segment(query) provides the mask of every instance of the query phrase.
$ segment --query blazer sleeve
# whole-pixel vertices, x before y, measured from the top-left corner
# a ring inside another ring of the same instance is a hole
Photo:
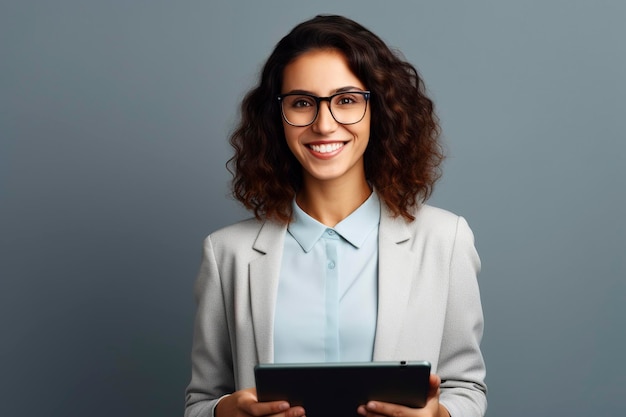
[[[477,278],[481,265],[474,243],[473,233],[464,218],[458,217],[454,245],[450,256],[449,277],[449,289],[444,329],[437,373],[442,378],[440,401],[448,410],[452,417],[473,417],[484,416],[487,406],[486,394],[487,388],[484,381],[486,370],[480,347],[484,325],[482,308]]]
[[[229,334],[225,298],[212,242],[210,235],[204,242],[202,262],[195,285],[194,291],[197,308],[195,320],[191,359],[191,380],[186,390],[185,411],[185,417],[208,417],[213,415],[214,409],[220,398],[234,391],[234,377],[232,352]]]

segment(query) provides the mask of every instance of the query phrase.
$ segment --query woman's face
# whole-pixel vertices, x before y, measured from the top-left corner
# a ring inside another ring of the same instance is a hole
[[[334,180],[363,181],[365,177],[363,157],[370,135],[370,109],[368,104],[364,117],[357,123],[348,125],[339,124],[330,113],[328,101],[321,101],[319,105],[319,111],[316,119],[311,125],[303,127],[292,126],[283,120],[284,131],[288,146],[302,166],[305,181],[329,181]],[[351,71],[343,54],[333,50],[313,50],[303,54],[286,66],[283,75],[282,93],[306,93],[321,97],[327,97],[339,92],[348,91],[363,91],[368,90]]]

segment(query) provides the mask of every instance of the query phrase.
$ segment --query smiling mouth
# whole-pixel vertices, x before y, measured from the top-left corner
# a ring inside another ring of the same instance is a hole
[[[316,152],[321,154],[334,152],[343,147],[345,143],[341,142],[333,142],[335,143],[323,144],[311,144],[307,145],[310,149]]]

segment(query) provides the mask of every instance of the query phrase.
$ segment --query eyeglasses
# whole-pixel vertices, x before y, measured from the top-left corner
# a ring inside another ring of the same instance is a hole
[[[291,93],[279,95],[277,98],[281,104],[282,115],[285,121],[290,125],[298,127],[303,127],[311,125],[316,119],[318,115],[321,101],[327,101],[329,104],[329,109],[332,116],[336,122],[345,125],[355,124],[361,121],[366,113],[367,105],[371,93],[368,91],[348,91],[334,94],[327,97],[319,97],[314,95],[303,93]]]

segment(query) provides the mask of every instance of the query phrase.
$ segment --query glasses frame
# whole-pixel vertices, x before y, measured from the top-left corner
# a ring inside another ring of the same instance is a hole
[[[295,127],[306,127],[311,125],[316,121],[319,114],[321,102],[323,101],[327,101],[330,114],[336,122],[342,125],[351,125],[356,124],[363,120],[366,113],[369,100],[371,96],[371,91],[342,91],[325,97],[321,97],[306,93],[291,93],[281,94],[277,96],[277,100],[279,101],[281,109],[281,114],[284,121],[288,124]],[[338,96],[351,93],[352,94],[356,93],[363,96],[365,100],[365,108],[363,114],[359,120],[351,123],[343,123],[337,120],[332,111],[331,104],[332,99]],[[305,96],[313,99],[316,103],[316,112],[311,122],[307,124],[295,124],[289,121],[286,116],[283,108],[284,98],[289,96]]]

